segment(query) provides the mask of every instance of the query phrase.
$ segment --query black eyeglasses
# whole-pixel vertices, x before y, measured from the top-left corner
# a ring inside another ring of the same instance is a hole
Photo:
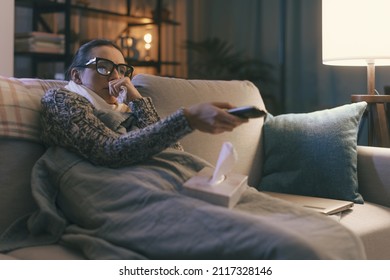
[[[110,60],[102,58],[96,57],[91,59],[83,65],[77,66],[78,67],[84,67],[84,68],[92,64],[95,64],[96,68],[95,69],[97,73],[104,76],[109,76],[113,71],[115,67],[121,77],[129,77],[131,80],[134,71],[134,67],[131,66],[126,64],[116,64]]]

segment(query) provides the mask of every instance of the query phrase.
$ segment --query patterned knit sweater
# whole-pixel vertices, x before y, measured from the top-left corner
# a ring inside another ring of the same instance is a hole
[[[160,119],[150,98],[137,99],[128,104],[132,112],[125,115],[114,111],[108,112],[100,112],[85,98],[64,88],[50,90],[42,97],[42,115],[41,120],[43,128],[42,139],[47,146],[59,146],[67,149],[89,160],[94,164],[115,167],[125,166],[141,162],[169,147],[182,150],[181,146],[177,141],[192,131],[181,109],[164,119]],[[116,119],[121,119],[118,127],[113,126]],[[121,117],[114,114],[122,114]]]

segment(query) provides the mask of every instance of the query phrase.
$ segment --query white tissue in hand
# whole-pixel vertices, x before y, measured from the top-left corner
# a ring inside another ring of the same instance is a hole
[[[120,104],[125,102],[127,99],[127,88],[125,86],[121,86],[120,89],[121,89],[117,98],[118,103],[120,103]]]
[[[222,146],[216,166],[212,177],[209,182],[210,185],[215,185],[220,183],[224,180],[226,175],[230,173],[233,169],[237,161],[238,156],[236,151],[232,143],[228,142],[224,142]]]

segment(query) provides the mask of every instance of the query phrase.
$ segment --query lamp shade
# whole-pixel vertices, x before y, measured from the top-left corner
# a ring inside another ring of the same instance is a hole
[[[322,52],[323,64],[330,65],[361,66],[367,66],[369,63],[377,66],[384,65],[390,65],[390,0],[322,0]]]

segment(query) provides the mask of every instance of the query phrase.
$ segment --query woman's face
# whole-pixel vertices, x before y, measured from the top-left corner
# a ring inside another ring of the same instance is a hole
[[[96,71],[96,64],[91,64],[90,66],[84,69],[79,73],[80,83],[93,91],[103,98],[107,103],[112,104],[116,103],[117,101],[116,97],[109,95],[109,81],[119,79],[120,75],[115,67],[111,74],[107,76],[103,76]],[[102,46],[91,49],[90,58],[98,57],[110,60],[116,64],[121,64],[125,63],[124,58],[120,51],[113,47],[109,46]]]

